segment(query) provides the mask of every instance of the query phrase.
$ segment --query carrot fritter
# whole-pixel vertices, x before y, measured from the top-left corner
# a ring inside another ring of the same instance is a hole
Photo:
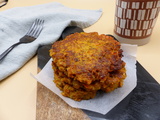
[[[64,40],[55,42],[52,46],[52,48],[50,51],[50,55],[53,59],[52,65],[53,67],[55,78],[54,76],[54,81],[58,88],[62,91],[62,95],[66,96],[78,101],[85,99],[90,99],[94,97],[95,97],[96,93],[98,90],[102,90],[106,92],[110,92],[119,87],[121,87],[126,76],[125,62],[121,60],[122,56],[122,52],[123,52],[120,48],[120,43],[112,38],[112,37],[104,35],[105,34],[99,35],[95,32],[91,33],[87,33],[81,32],[83,33],[75,33],[66,37]]]

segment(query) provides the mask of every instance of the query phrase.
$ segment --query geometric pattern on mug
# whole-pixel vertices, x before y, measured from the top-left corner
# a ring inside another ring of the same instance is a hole
[[[116,4],[115,19],[115,25],[114,30],[117,35],[128,38],[132,38],[136,39],[143,38],[150,36],[155,25],[160,9],[160,0],[122,0],[116,0]]]

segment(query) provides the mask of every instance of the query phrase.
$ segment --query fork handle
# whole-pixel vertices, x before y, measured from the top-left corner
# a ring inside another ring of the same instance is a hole
[[[21,43],[19,42],[17,43],[16,43],[11,46],[0,55],[0,61],[4,60],[2,59],[5,58],[6,55],[15,47]]]

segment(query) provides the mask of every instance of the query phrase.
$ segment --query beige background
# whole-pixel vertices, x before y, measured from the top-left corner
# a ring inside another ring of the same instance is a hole
[[[0,83],[0,120],[35,120],[36,116],[36,90],[37,84],[36,80],[31,77],[29,73],[36,74],[37,72],[37,56],[36,56],[32,59],[23,67],[17,72],[1,82]],[[36,5],[56,1],[61,3],[66,6],[73,8],[84,9],[97,9],[102,8],[103,10],[103,14],[99,21],[95,24],[88,28],[84,29],[84,31],[89,32],[98,31],[101,35],[102,33],[107,34],[113,34],[114,18],[115,4],[115,0],[9,0],[8,4],[2,8],[0,8],[0,11],[15,7],[28,6]],[[138,47],[137,55],[137,59],[152,76],[160,83],[160,28],[160,16],[159,16],[151,37],[151,41],[146,45]]]

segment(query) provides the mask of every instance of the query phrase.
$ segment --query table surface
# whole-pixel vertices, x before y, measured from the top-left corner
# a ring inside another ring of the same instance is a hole
[[[37,74],[37,55],[34,57],[18,71],[6,79],[5,79],[1,82],[0,83],[0,120],[35,120],[36,116],[36,97],[37,85],[37,81],[31,77],[30,73],[35,74],[33,75]],[[82,9],[89,9],[93,10],[102,8],[103,12],[103,14],[99,21],[97,22],[93,25],[83,30],[86,32],[92,32],[96,31],[100,34],[113,34],[114,20],[115,5],[115,1],[113,0],[47,0],[43,1],[37,0],[9,0],[8,4],[0,9],[0,11],[3,11],[15,7],[30,6],[47,3],[56,1],[57,2],[62,3],[62,4],[71,8]],[[152,34],[151,39],[149,43],[143,46],[138,46],[137,55],[137,59],[142,66],[160,83],[160,62],[159,64],[160,58],[160,34],[159,36],[160,30],[160,15],[158,18]]]

